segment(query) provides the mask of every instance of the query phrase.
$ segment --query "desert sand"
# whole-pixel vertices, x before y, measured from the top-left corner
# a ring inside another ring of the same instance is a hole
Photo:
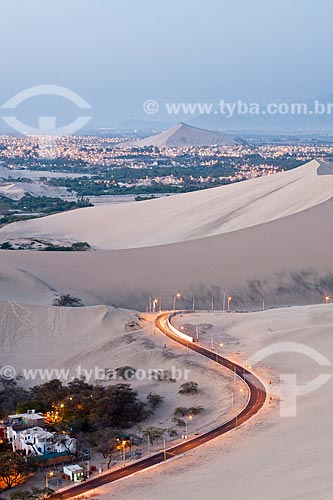
[[[333,255],[331,249],[333,238],[332,216],[333,204],[331,200],[306,211],[251,228],[209,238],[158,247],[110,251],[80,252],[64,252],[0,251],[0,298],[40,304],[50,304],[55,293],[71,293],[82,298],[86,305],[106,304],[146,310],[149,296],[156,295],[162,299],[162,307],[172,308],[174,294],[179,290],[184,294],[177,307],[190,307],[193,295],[197,299],[197,308],[210,308],[211,296],[215,296],[216,308],[221,308],[223,293],[230,293],[234,298],[233,307],[260,307],[264,297],[268,305],[322,302],[323,296],[332,286]]]
[[[254,179],[239,183],[206,190],[152,200],[117,205],[90,207],[54,215],[35,220],[16,222],[0,229],[0,241],[6,241],[18,237],[36,237],[62,241],[86,241],[95,249],[106,250],[148,247],[205,238],[237,231],[262,224],[298,213],[321,204],[332,197],[333,188],[333,164],[326,164],[326,174],[320,176],[317,171],[324,164],[315,160],[305,165],[290,171]]]
[[[139,376],[128,382],[137,390],[142,400],[151,392],[164,396],[164,402],[154,415],[142,422],[141,427],[152,425],[168,428],[175,427],[180,437],[181,430],[172,423],[174,409],[178,406],[204,406],[204,412],[196,417],[191,425],[190,432],[194,433],[204,428],[210,428],[235,414],[236,408],[232,403],[233,376],[228,371],[180,346],[176,346],[170,340],[164,348],[164,336],[156,331],[153,326],[153,316],[144,316],[133,311],[112,308],[104,306],[77,308],[34,306],[12,302],[0,302],[0,366],[12,366],[20,378],[20,385],[28,387],[58,378],[66,384],[75,378],[84,376],[89,383],[124,383],[124,379],[107,378],[105,370],[110,374],[119,367],[128,366],[140,371]],[[179,386],[188,380],[198,381],[200,391],[199,395],[185,396],[178,394]],[[161,370],[165,380],[158,380],[149,374],[149,370]],[[238,394],[237,403],[239,408],[246,400],[246,394]]]
[[[331,468],[333,454],[330,437],[333,431],[330,407],[332,399],[332,380],[315,391],[297,399],[297,418],[280,417],[278,399],[273,395],[273,402],[262,410],[260,414],[240,428],[178,459],[112,485],[97,489],[94,495],[101,500],[113,499],[128,500],[151,500],[189,497],[195,500],[223,498],[237,500],[245,497],[250,500],[330,500],[332,493],[333,483]],[[249,314],[206,314],[183,318],[184,323],[209,323],[213,325],[208,336],[213,332],[216,340],[224,339],[226,355],[244,361],[260,349],[278,342],[297,342],[315,349],[332,361],[333,355],[332,329],[333,325],[333,305],[322,305],[290,308]],[[313,361],[302,355],[288,354],[271,355],[264,363],[253,368],[263,379],[277,381],[280,373],[296,373],[300,385],[310,382],[321,370]]]
[[[30,183],[22,182],[17,183],[13,182],[0,182],[0,195],[2,195],[13,200],[19,200],[27,194],[34,196],[43,196],[57,198],[63,198],[74,197],[76,193],[68,191],[67,188],[54,186],[48,186],[47,184],[40,182],[34,182]]]

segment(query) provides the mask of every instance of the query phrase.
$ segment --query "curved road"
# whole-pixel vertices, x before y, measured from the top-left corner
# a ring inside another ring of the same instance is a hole
[[[156,318],[155,323],[158,329],[165,335],[174,341],[210,359],[236,373],[245,383],[248,387],[250,395],[247,404],[240,413],[229,421],[220,425],[212,430],[167,449],[165,455],[163,451],[119,469],[76,485],[64,491],[61,495],[63,499],[69,499],[83,494],[93,489],[145,469],[193,449],[209,441],[230,431],[251,418],[261,409],[265,402],[266,398],[266,393],[265,388],[261,381],[253,374],[245,368],[194,342],[189,342],[178,336],[170,329],[167,323],[170,313],[163,313]]]

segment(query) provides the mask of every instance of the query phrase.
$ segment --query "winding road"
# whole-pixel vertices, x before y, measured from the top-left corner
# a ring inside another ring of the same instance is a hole
[[[171,318],[169,313],[162,313],[156,318],[155,323],[156,327],[166,336],[176,342],[210,359],[232,371],[247,385],[249,392],[249,397],[246,405],[237,416],[213,429],[191,439],[185,440],[180,444],[171,447],[164,451],[155,454],[119,469],[101,475],[67,489],[60,493],[64,500],[76,497],[98,487],[118,480],[182,454],[203,444],[234,429],[255,415],[264,405],[266,398],[266,391],[264,385],[255,375],[245,368],[233,362],[211,350],[203,347],[197,343],[187,340],[185,335],[180,332],[177,336],[177,330],[168,322]]]

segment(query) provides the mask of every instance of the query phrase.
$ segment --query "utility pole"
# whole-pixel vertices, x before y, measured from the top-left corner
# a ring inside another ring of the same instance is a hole
[[[193,295],[192,300],[192,311],[195,312],[195,298]]]
[[[226,292],[224,292],[223,297],[222,311],[225,312],[225,308],[226,296]]]

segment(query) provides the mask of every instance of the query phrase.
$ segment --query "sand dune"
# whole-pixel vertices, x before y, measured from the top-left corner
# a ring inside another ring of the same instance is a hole
[[[87,208],[40,219],[12,224],[0,229],[0,240],[5,241],[10,238],[35,236],[59,239],[84,240],[98,248],[107,249],[88,252],[56,252],[0,251],[0,298],[39,304],[50,304],[55,292],[69,292],[82,298],[86,305],[105,304],[145,310],[150,295],[161,297],[163,307],[172,307],[175,290],[182,290],[184,299],[178,305],[188,308],[194,295],[200,308],[209,308],[212,294],[220,308],[224,291],[234,296],[233,307],[259,307],[264,297],[268,305],[295,304],[322,302],[324,293],[330,293],[333,288],[333,255],[331,249],[333,238],[332,214],[333,210],[333,165],[313,161],[308,164],[292,171],[220,188],[151,201],[113,206]]]
[[[13,200],[19,200],[27,194],[38,197],[43,196],[54,198],[65,198],[69,197],[73,198],[76,194],[75,192],[71,192],[64,187],[52,186],[48,186],[47,184],[40,182],[36,182],[28,183],[22,182],[18,183],[12,182],[11,183],[5,182],[0,182],[0,195],[2,195]]]
[[[50,303],[55,292],[70,292],[82,298],[86,304],[108,304],[145,310],[149,296],[156,295],[162,298],[164,307],[171,307],[176,289],[183,292],[184,300],[179,303],[179,307],[190,307],[192,295],[197,297],[198,307],[209,308],[212,293],[220,307],[224,290],[234,295],[234,303],[236,307],[260,305],[264,296],[268,305],[311,302],[321,302],[324,293],[333,289],[333,254],[331,250],[333,238],[332,214],[333,200],[290,216],[250,228],[199,240],[148,248],[108,251],[83,252],[54,252],[0,251],[0,298],[36,303]]]
[[[325,500],[332,498],[333,480],[331,472],[332,456],[331,436],[333,429],[330,407],[332,403],[332,380],[312,393],[297,399],[297,418],[280,418],[277,398],[273,396],[273,403],[261,412],[256,418],[237,430],[168,464],[150,470],[148,474],[140,474],[119,483],[105,486],[95,490],[101,500],[109,498],[125,498],[129,500],[150,500],[189,497],[195,500],[205,499],[212,500],[219,498],[239,500],[245,497],[249,500]],[[218,316],[204,315],[192,319],[192,323],[210,323],[217,343],[224,331],[225,352],[236,359],[240,359],[235,350],[235,342],[242,354],[243,361],[259,349],[277,342],[297,342],[316,349],[333,363],[332,329],[333,325],[333,305],[283,309],[262,313]],[[277,381],[280,373],[295,373],[299,384],[308,384],[322,371],[316,364],[304,355],[281,354],[268,357],[261,366],[253,368],[267,380],[271,378]],[[184,322],[191,322],[190,318],[184,317]],[[326,368],[324,373],[331,373]]]
[[[0,302],[0,366],[12,366],[21,377],[20,384],[29,387],[58,377],[64,384],[79,376],[86,376],[87,381],[94,383],[101,377],[105,369],[110,371],[122,366],[130,366],[138,370],[165,370],[166,377],[171,377],[173,366],[179,370],[189,370],[187,375],[192,380],[197,380],[202,390],[200,395],[188,398],[177,394],[179,387],[186,379],[184,375],[175,382],[168,380],[160,381],[141,376],[131,381],[131,385],[137,389],[142,400],[151,392],[161,394],[165,399],[160,409],[143,424],[170,427],[174,409],[185,404],[201,405],[205,407],[205,413],[196,419],[191,432],[206,425],[212,426],[216,420],[220,421],[232,413],[231,389],[232,377],[227,370],[217,369],[204,359],[170,343],[164,348],[164,337],[160,334],[153,334],[152,324],[138,317],[135,311],[121,310],[103,306],[82,308],[70,308],[35,306],[10,302]],[[111,383],[123,383],[124,379],[117,379]]]
[[[275,220],[303,211],[327,201],[333,193],[333,172],[333,164],[325,164],[315,160],[294,170],[270,176],[263,177],[235,184],[197,192],[182,194],[168,198],[126,204],[85,208],[33,220],[17,222],[6,226],[0,229],[0,241],[5,241],[19,237],[24,238],[39,237],[59,241],[88,241],[93,248],[105,250],[145,247],[175,243],[229,233]]]
[[[238,138],[223,133],[218,131],[210,130],[194,127],[184,123],[178,123],[169,129],[159,134],[142,139],[122,142],[117,145],[117,147],[140,147],[153,146],[161,148],[175,148],[197,146],[206,147],[204,146],[223,145],[232,145],[241,144],[244,142]]]

